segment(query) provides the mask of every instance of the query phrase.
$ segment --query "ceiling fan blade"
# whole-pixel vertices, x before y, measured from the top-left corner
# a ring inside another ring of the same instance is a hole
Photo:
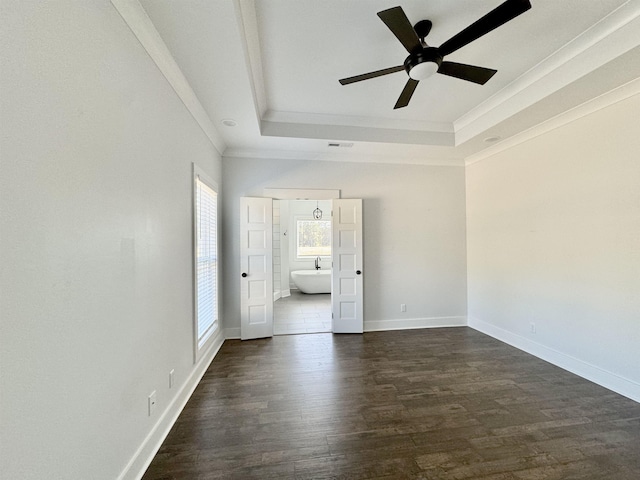
[[[419,81],[409,78],[399,98],[394,107],[394,109],[402,108],[407,106],[419,82]]]
[[[345,85],[377,77],[405,70],[404,65],[393,67],[363,74],[355,76],[342,79],[339,80],[340,84]]]
[[[419,50],[422,48],[421,42],[403,10],[400,6],[398,6],[376,13],[398,39],[409,53]]]
[[[443,61],[438,70],[439,73],[483,85],[498,71],[493,69],[458,63],[453,62]]]
[[[455,51],[513,19],[531,8],[531,4],[529,0],[508,0],[469,26],[441,45],[438,50],[441,55],[445,56]]]

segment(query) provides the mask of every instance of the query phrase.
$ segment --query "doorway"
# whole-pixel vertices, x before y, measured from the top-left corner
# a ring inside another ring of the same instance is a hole
[[[274,331],[273,322],[274,295],[273,290],[273,216],[272,209],[274,199],[290,198],[298,199],[303,195],[284,197],[268,193],[266,188],[264,197],[240,197],[240,204],[240,332],[242,340],[271,337]],[[330,201],[332,205],[331,240],[331,333],[362,333],[364,325],[363,298],[363,250],[362,199],[342,199],[338,195]],[[315,191],[313,200],[328,197],[317,193],[326,191]]]
[[[274,316],[273,335],[282,335],[331,332],[331,245],[332,239],[331,214],[332,200],[280,199],[273,199],[273,258]]]

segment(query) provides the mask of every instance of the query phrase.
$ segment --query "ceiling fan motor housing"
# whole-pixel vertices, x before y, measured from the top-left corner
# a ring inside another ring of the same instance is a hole
[[[410,77],[416,80],[422,80],[426,78],[437,71],[443,60],[443,56],[439,54],[438,49],[434,47],[425,47],[421,51],[410,54],[404,61],[404,67]]]

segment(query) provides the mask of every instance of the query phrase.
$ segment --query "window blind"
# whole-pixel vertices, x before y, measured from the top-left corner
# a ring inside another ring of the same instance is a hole
[[[218,327],[217,257],[217,193],[196,176],[196,275],[197,335],[198,347],[199,349]]]

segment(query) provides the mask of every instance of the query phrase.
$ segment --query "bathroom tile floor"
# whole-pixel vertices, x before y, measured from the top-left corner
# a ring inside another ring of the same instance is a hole
[[[274,304],[274,335],[283,335],[313,333],[322,333],[331,331],[331,294],[304,294],[293,289],[289,297],[278,299]]]

